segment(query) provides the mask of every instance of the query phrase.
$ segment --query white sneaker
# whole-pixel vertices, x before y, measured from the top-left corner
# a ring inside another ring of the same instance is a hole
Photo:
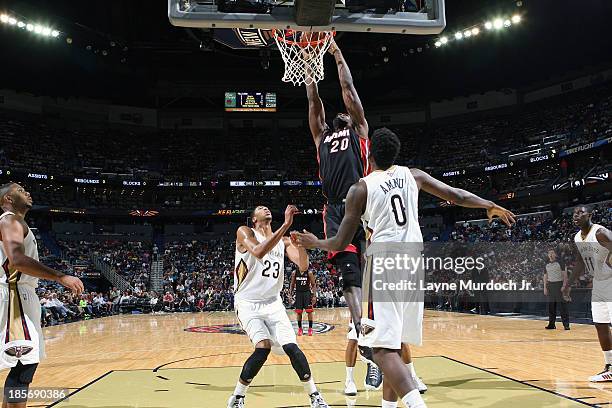
[[[413,378],[417,384],[418,388],[420,394],[424,394],[428,389],[428,388],[424,382],[423,383],[422,379],[417,376],[413,377]]]
[[[346,381],[345,384],[344,394],[348,396],[356,396],[357,394],[357,389],[356,385],[354,381]]]
[[[348,396],[345,396],[345,402],[346,408],[355,408],[357,404],[357,400],[356,398],[352,398]]]
[[[317,392],[316,392],[310,395],[311,407],[312,408],[329,408],[328,404],[324,401],[323,397]]]
[[[229,399],[227,404],[227,408],[244,408],[245,406],[244,400],[245,398],[244,396],[240,396],[232,395]]]
[[[606,364],[604,370],[598,374],[593,376],[589,377],[589,381],[592,382],[605,382],[612,381],[612,365],[610,364]]]

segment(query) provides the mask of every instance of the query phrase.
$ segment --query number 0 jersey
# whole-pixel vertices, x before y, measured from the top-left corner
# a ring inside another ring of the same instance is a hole
[[[368,173],[369,140],[361,138],[351,127],[333,133],[328,127],[323,135],[318,148],[317,157],[319,164],[319,176],[322,182],[322,191],[328,202],[338,204],[344,200],[351,186]]]
[[[419,243],[423,241],[418,218],[418,198],[419,190],[415,180],[409,168],[402,166],[393,166],[385,171],[377,170],[362,179],[367,184],[367,203],[362,219],[368,242],[406,242]]]
[[[265,255],[262,259],[258,259],[253,255],[247,251],[243,253],[239,251],[237,245],[235,255],[234,286],[235,300],[249,301],[254,302],[266,302],[280,299],[280,294],[283,287],[284,277],[284,264],[285,246],[282,238],[272,250]],[[263,242],[266,238],[256,230],[252,229],[258,242]]]

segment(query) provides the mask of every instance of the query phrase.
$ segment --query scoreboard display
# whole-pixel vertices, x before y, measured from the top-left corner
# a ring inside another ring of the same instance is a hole
[[[230,112],[276,112],[277,105],[276,100],[276,93],[272,92],[225,92],[225,111]]]

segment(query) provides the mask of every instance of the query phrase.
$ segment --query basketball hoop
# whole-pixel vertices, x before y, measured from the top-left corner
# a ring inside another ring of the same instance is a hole
[[[305,32],[290,30],[281,30],[273,29],[272,33],[285,64],[285,70],[282,81],[286,82],[290,82],[296,85],[317,83],[324,78],[324,56],[330,45],[332,39],[335,35],[335,31],[311,32]]]

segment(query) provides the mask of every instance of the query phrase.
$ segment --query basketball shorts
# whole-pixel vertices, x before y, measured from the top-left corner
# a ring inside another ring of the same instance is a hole
[[[598,301],[591,303],[592,311],[592,315],[593,323],[606,323],[610,324],[612,321],[612,302],[606,302]]]
[[[343,289],[350,287],[362,287],[362,275],[360,255],[365,244],[365,236],[363,229],[359,228],[351,244],[343,252],[330,252],[329,258],[343,278]],[[325,237],[329,238],[336,235],[345,213],[345,204],[326,204],[323,215]]]
[[[398,290],[382,289],[384,284],[400,282],[404,280],[416,283],[423,277],[423,271],[412,275],[400,270],[386,270],[381,273],[373,273],[372,268],[372,257],[368,257],[364,271],[364,282],[361,325],[361,334],[359,338],[359,346],[400,350],[402,343],[417,345],[422,345],[422,329],[424,309],[424,302],[422,298],[422,291],[405,289]]]
[[[239,300],[235,301],[235,310],[240,324],[254,346],[261,341],[266,340],[270,340],[272,344],[272,351],[276,354],[284,354],[282,346],[292,343],[297,343],[295,333],[284,306],[280,298],[269,302],[257,302],[243,301]]]
[[[19,361],[24,365],[39,363],[45,356],[45,347],[43,333],[41,326],[41,304],[34,287],[27,285],[12,285],[0,284],[0,329],[3,333],[2,337],[0,355],[0,369],[14,367]]]
[[[311,310],[315,307],[312,305],[312,301],[311,292],[304,292],[296,291],[296,297],[295,302],[294,309],[299,310]]]

